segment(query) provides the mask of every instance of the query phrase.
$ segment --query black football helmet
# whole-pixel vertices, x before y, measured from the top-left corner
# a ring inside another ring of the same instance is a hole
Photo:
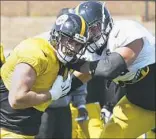
[[[74,13],[74,9],[70,8],[64,8],[60,10],[57,16],[58,17],[64,14],[73,13]]]
[[[105,6],[105,3],[103,3],[96,1],[87,1],[82,3],[75,8],[75,13],[83,17],[88,25],[89,27],[89,31],[90,37],[89,39],[90,45],[88,45],[88,49],[90,52],[94,52],[98,49],[102,47],[100,46],[105,46],[106,42],[107,42],[108,36],[111,30],[113,25],[113,21],[110,14],[108,10]]]
[[[85,49],[87,46],[87,42],[89,37],[88,32],[88,27],[85,21],[81,16],[71,13],[66,13],[68,14],[63,14],[59,16],[56,20],[52,30],[51,31],[51,37],[50,41],[53,46],[55,43],[55,47],[58,59],[63,63],[65,64],[68,63],[75,63],[80,57],[78,59],[77,55],[80,56],[84,53]]]

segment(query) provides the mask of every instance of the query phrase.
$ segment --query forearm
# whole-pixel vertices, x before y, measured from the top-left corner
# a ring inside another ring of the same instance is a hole
[[[92,78],[91,75],[92,74],[87,73],[83,73],[76,71],[74,71],[74,73],[75,77],[76,77],[84,83],[86,83]]]
[[[74,106],[79,108],[81,106],[86,104],[86,95],[81,96],[83,95],[79,96],[74,96],[72,100],[73,107]]]
[[[71,95],[72,95],[72,102],[75,107],[78,107],[86,104],[86,94],[87,96],[86,84],[83,85],[74,91],[73,91]]]
[[[33,91],[28,91],[30,92],[25,93],[25,95],[18,98],[16,96],[16,99],[10,95],[9,96],[9,102],[12,108],[17,109],[23,109],[35,106],[43,103],[49,100],[51,100],[51,94],[49,92],[45,93],[46,92],[42,93],[37,93]]]
[[[85,83],[86,83],[92,78],[90,74],[86,73],[88,74],[86,74],[76,71],[74,71],[74,75],[72,80],[71,91],[75,91],[77,89]]]
[[[115,52],[114,52],[109,55],[104,57],[104,59],[102,59],[99,61],[91,62],[90,64],[90,68],[92,72],[92,73],[94,76],[98,76],[103,77],[107,79],[113,79],[122,74],[127,72],[127,66],[124,60],[121,55]]]
[[[99,76],[101,76],[107,79],[113,79],[121,75],[127,74],[125,73],[128,72],[128,69],[127,69],[137,58],[143,47],[143,39],[137,39],[123,47],[116,48],[115,50],[116,51],[109,54],[106,53],[106,56],[98,62],[92,62],[90,65],[91,71],[93,70],[94,75]]]

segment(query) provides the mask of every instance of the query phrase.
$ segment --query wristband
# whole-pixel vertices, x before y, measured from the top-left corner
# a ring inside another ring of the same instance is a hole
[[[79,87],[83,85],[84,83],[80,80],[74,75],[73,76],[72,81],[71,90],[69,91],[74,91],[75,90]]]

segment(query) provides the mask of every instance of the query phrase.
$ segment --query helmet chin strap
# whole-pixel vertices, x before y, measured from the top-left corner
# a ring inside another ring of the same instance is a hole
[[[99,47],[97,48],[99,48],[103,46],[105,44],[106,40],[106,36],[102,34],[99,40],[94,43]],[[103,35],[103,36],[102,37],[102,35]]]
[[[65,64],[72,61],[73,57],[70,57],[62,53],[60,46],[56,53],[58,58],[61,62]]]

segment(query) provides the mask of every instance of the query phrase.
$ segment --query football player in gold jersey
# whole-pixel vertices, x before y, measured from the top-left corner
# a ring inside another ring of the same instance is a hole
[[[4,64],[5,60],[3,48],[3,46],[4,45],[0,44],[0,67]]]
[[[0,69],[5,62],[5,58],[4,53],[3,46],[4,45],[0,44]],[[1,79],[1,69],[0,71],[0,81]]]
[[[0,93],[0,104],[1,124],[0,131],[1,138],[22,138],[24,139],[29,138],[34,138],[38,131],[40,124],[41,116],[45,110],[53,100],[56,100],[61,97],[67,94],[70,88],[66,88],[67,81],[69,82],[70,80],[65,80],[71,77],[69,73],[67,78],[63,78],[63,70],[67,63],[75,63],[80,59],[76,56],[77,54],[81,55],[85,49],[87,43],[88,35],[88,27],[85,22],[83,18],[77,15],[73,14],[66,14],[61,16],[56,20],[55,25],[53,30],[55,34],[55,38],[56,42],[51,42],[53,35],[49,39],[49,41],[39,38],[30,38],[23,41],[12,51],[4,64],[1,69],[2,82],[5,86],[5,92]],[[58,87],[59,81],[60,83]]]

